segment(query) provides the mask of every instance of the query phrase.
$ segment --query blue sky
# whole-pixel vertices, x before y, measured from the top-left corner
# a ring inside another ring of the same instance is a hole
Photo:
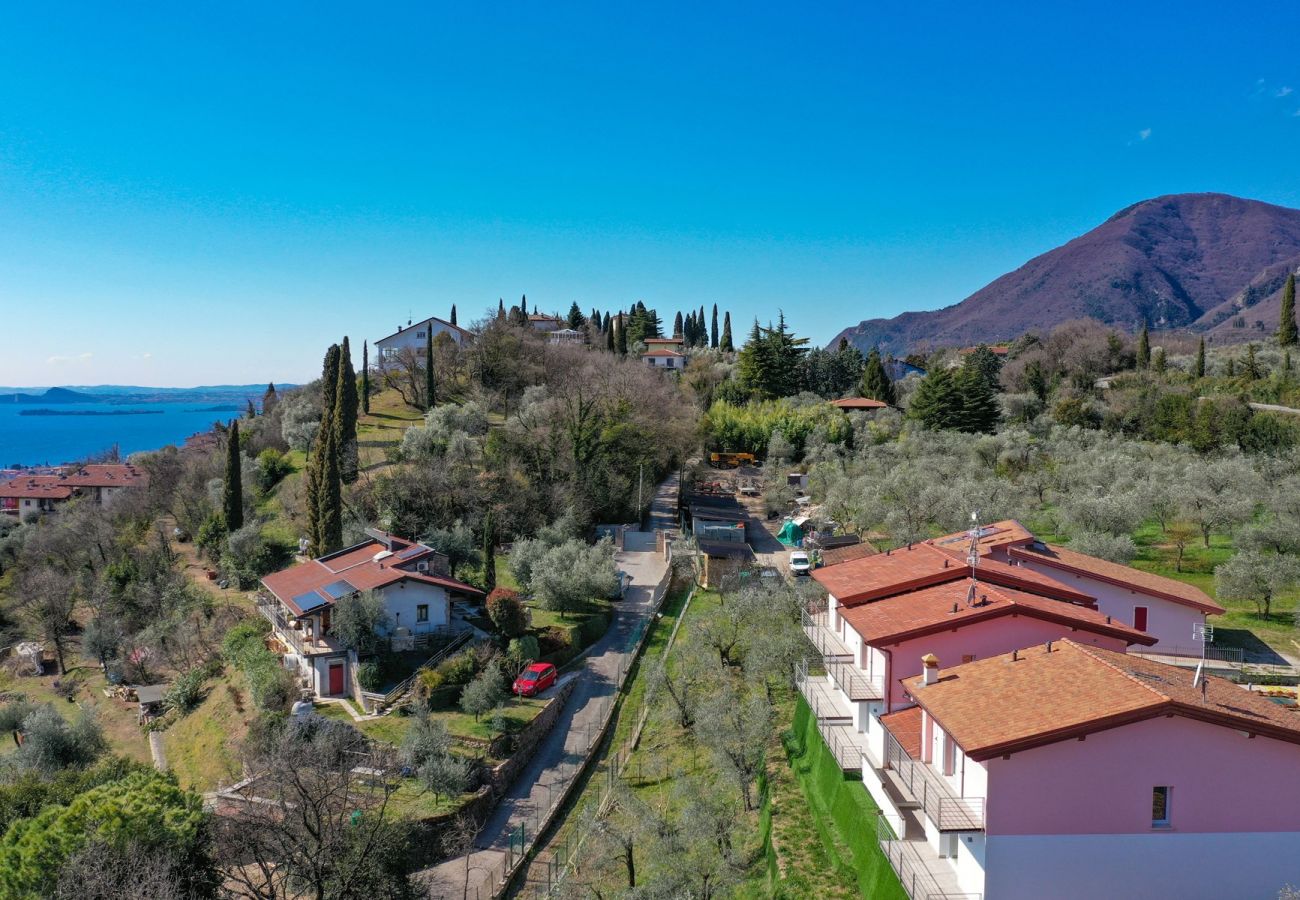
[[[859,319],[947,305],[1137,200],[1166,193],[1209,189],[1300,207],[1300,52],[1300,5],[1292,1],[1243,6],[1217,3],[993,7],[975,4],[716,4],[168,4],[127,19],[105,4],[8,4],[0,12],[0,306],[8,323],[0,384],[121,383],[168,385],[310,379],[328,342],[382,337],[409,315],[445,314],[454,301],[463,321],[524,293],[543,308],[620,308],[640,298],[666,315],[716,302],[741,324],[785,310],[793,328],[821,343]]]

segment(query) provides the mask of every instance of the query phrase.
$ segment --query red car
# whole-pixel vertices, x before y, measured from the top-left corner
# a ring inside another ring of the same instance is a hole
[[[513,693],[523,697],[532,697],[552,686],[556,682],[558,673],[554,665],[547,663],[532,663],[515,680],[512,689]]]

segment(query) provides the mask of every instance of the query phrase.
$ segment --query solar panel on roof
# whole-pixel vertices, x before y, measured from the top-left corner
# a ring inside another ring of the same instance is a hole
[[[305,612],[325,604],[324,598],[318,593],[313,591],[295,596],[292,600],[293,604]]]
[[[426,548],[417,545],[401,552],[396,556],[400,560],[406,560],[424,553],[427,552]]]
[[[356,588],[345,580],[340,580],[327,585],[321,589],[323,593],[336,600],[345,595],[356,592]]]

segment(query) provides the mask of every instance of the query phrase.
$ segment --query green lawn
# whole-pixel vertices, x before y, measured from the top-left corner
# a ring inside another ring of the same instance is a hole
[[[395,713],[372,719],[356,721],[337,703],[316,704],[316,712],[323,716],[351,724],[373,739],[398,746],[414,718]],[[497,733],[492,731],[490,717],[484,714],[477,723],[473,716],[454,710],[441,710],[430,713],[433,717],[443,722],[452,737],[476,740],[489,740]],[[505,733],[516,733],[533,720],[548,703],[544,699],[511,697],[503,706]]]

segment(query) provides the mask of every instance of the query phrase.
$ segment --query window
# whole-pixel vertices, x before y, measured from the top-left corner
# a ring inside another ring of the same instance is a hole
[[[429,618],[429,608],[427,604],[421,604],[417,606],[417,622],[420,623],[428,622]]]
[[[1148,608],[1144,606],[1137,606],[1134,611],[1134,628],[1141,631],[1146,631],[1148,622]]]
[[[426,333],[423,331],[418,331],[417,334],[417,339],[422,339],[426,337]]]
[[[974,654],[964,654],[962,657],[962,664],[970,663],[975,661],[976,657]]]
[[[943,749],[943,774],[946,776],[954,776],[956,767],[956,745],[954,739],[950,736],[945,734]]]
[[[1170,786],[1155,786],[1152,793],[1152,828],[1170,827]]]

